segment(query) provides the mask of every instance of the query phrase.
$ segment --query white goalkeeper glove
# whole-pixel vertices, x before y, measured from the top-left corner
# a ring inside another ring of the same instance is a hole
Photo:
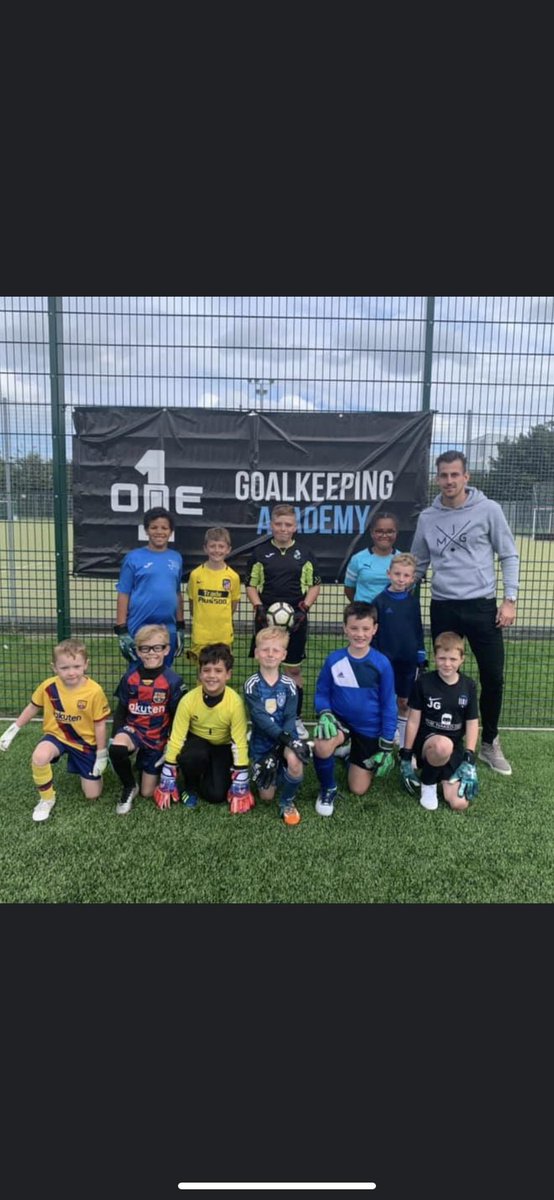
[[[96,756],[94,764],[91,773],[94,777],[101,777],[106,769],[108,764],[108,752],[107,748],[102,750],[98,750]]]
[[[21,728],[14,721],[6,730],[0,739],[0,750],[7,751],[13,740],[20,731]]]

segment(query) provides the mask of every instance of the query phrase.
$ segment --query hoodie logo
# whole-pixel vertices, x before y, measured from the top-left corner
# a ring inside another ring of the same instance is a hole
[[[443,535],[442,537],[437,536],[437,547],[442,557],[443,552],[448,549],[454,551],[457,549],[464,549],[469,555],[471,552],[467,546],[467,536],[464,532],[471,524],[469,519],[457,532],[455,525],[452,525],[452,534],[450,534],[438,525],[436,527],[439,533]]]

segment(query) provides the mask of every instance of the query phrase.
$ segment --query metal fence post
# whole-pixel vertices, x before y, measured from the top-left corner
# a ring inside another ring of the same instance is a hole
[[[433,342],[434,326],[435,296],[427,297],[426,310],[426,323],[424,357],[423,383],[422,404],[422,411],[430,411],[430,399],[432,376]]]
[[[66,454],[65,443],[65,418],[62,297],[48,297],[48,322],[53,459],[54,515],[56,575],[56,594],[57,636],[59,641],[69,636],[71,631],[69,584],[68,511]]]

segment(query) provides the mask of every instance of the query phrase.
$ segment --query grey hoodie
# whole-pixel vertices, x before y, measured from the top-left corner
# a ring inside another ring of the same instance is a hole
[[[418,560],[416,579],[421,580],[430,564],[432,568],[431,593],[433,600],[491,598],[496,597],[496,576],[494,554],[498,556],[502,570],[505,596],[516,596],[518,588],[519,556],[512,534],[499,504],[489,499],[477,488],[467,487],[465,504],[455,508],[444,505],[439,494],[430,507],[422,511],[418,519],[411,550]]]

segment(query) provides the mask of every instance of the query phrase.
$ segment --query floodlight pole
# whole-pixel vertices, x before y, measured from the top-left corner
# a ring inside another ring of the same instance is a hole
[[[274,378],[269,378],[265,380],[262,378],[249,378],[248,382],[255,385],[255,391],[257,396],[263,401],[263,397],[268,393],[269,389],[277,380]],[[264,383],[268,383],[268,387],[263,387]]]
[[[10,611],[10,623],[12,631],[15,631],[17,614],[17,597],[15,559],[14,519],[12,499],[10,448],[8,414],[8,401],[4,397],[0,403],[2,441],[3,445],[6,503],[7,548],[8,556],[8,583]]]

